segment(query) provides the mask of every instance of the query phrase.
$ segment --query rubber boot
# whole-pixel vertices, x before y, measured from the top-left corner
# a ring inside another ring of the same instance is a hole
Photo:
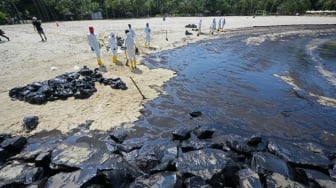
[[[113,63],[117,63],[118,61],[117,56],[115,54],[113,57],[113,61],[112,59]]]
[[[99,58],[98,60],[97,58],[97,62],[99,66],[104,66],[104,65],[101,59]]]
[[[131,60],[130,62],[130,66],[133,70],[134,67],[133,66],[133,60]]]
[[[134,60],[132,61],[133,65],[133,68],[136,68],[136,60]]]

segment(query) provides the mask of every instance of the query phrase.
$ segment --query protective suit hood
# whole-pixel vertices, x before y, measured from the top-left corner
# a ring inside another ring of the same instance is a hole
[[[92,34],[94,34],[94,29],[91,25],[89,28],[89,32]]]

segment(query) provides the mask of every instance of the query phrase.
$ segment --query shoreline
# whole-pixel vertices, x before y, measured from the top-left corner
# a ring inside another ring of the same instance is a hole
[[[224,32],[213,35],[204,34],[197,38],[195,33],[189,36],[184,35],[185,25],[198,22],[199,18],[195,17],[179,18],[169,17],[163,22],[161,18],[139,19],[113,20],[60,22],[58,27],[52,23],[42,23],[49,41],[42,43],[30,24],[20,25],[9,25],[2,27],[12,41],[0,43],[1,53],[5,60],[0,66],[3,71],[1,75],[1,90],[0,101],[4,107],[0,112],[0,125],[2,129],[1,133],[10,133],[16,135],[31,135],[43,131],[60,130],[64,133],[76,127],[87,120],[93,120],[92,130],[109,130],[124,124],[132,125],[141,114],[143,101],[136,88],[129,78],[131,76],[149,101],[164,93],[162,89],[163,84],[175,75],[175,71],[160,69],[151,69],[140,63],[146,55],[171,49],[182,47],[191,43],[225,37],[230,37],[230,33],[237,35],[249,32],[257,27],[278,27],[274,25],[267,26],[272,19],[278,19],[278,24],[287,23],[291,27],[298,23],[304,27],[315,25],[319,21],[319,25],[336,24],[335,20],[324,17],[310,21],[311,24],[305,25],[311,17],[258,17],[254,19],[250,17],[227,17],[227,26]],[[132,72],[129,67],[124,66],[125,60],[122,53],[118,55],[122,65],[110,65],[111,53],[102,49],[104,63],[108,66],[108,72],[102,74],[107,78],[113,78],[120,77],[127,85],[129,89],[125,91],[119,91],[97,84],[98,91],[88,99],[78,100],[71,98],[64,101],[49,102],[44,105],[33,105],[20,101],[11,101],[8,95],[9,90],[17,86],[24,86],[31,83],[47,80],[64,73],[73,71],[86,65],[90,68],[96,67],[95,55],[90,51],[85,40],[88,25],[94,25],[99,36],[106,36],[110,30],[107,24],[111,22],[117,25],[112,31],[120,35],[129,22],[131,23],[137,34],[136,41],[140,48],[140,55],[137,59],[139,69]],[[40,123],[36,129],[27,134],[22,128],[23,117],[34,114],[40,118]],[[144,40],[144,34],[141,27],[148,21],[152,29],[152,44],[157,50],[151,50],[140,47]],[[165,40],[164,23],[169,24],[168,41]],[[213,18],[203,17],[203,27],[206,28],[208,24],[204,20]],[[30,44],[29,49],[21,43]],[[250,23],[240,23],[249,19]],[[301,21],[295,20],[294,18],[301,19]]]

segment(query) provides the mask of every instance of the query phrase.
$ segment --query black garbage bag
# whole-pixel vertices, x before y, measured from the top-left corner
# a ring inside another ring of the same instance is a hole
[[[44,104],[49,101],[53,101],[61,99],[65,100],[69,97],[73,96],[77,99],[85,99],[90,97],[93,93],[97,91],[95,87],[95,82],[104,83],[102,84],[109,85],[115,89],[127,89],[126,84],[119,78],[114,79],[110,78],[107,79],[103,77],[102,73],[99,72],[98,69],[91,70],[85,66],[77,72],[64,73],[64,74],[57,76],[53,79],[41,82],[35,82],[28,85],[24,87],[18,87],[12,88],[9,92],[9,96],[14,99],[27,102],[31,104]]]
[[[25,96],[25,101],[31,104],[45,104],[47,102],[47,98],[46,98],[45,94],[36,92],[33,92],[29,93],[29,94]]]
[[[26,130],[30,131],[36,128],[39,123],[39,118],[36,116],[25,116],[23,120],[24,125],[23,123],[23,125]]]
[[[128,89],[126,85],[120,78],[115,78],[117,79],[112,79],[110,83],[108,84],[112,87],[110,88],[117,89],[126,90]]]
[[[25,91],[25,87],[16,87],[12,88],[9,92],[9,97],[15,99],[17,99],[21,101],[24,100],[24,96],[23,92]]]
[[[91,76],[94,72],[91,70],[86,66],[85,66],[79,70],[78,73],[82,76]]]

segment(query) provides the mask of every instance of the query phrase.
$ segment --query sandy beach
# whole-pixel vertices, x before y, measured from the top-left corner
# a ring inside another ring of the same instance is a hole
[[[44,130],[49,131],[55,129],[66,132],[89,120],[94,121],[90,129],[107,130],[124,124],[131,125],[140,115],[140,111],[146,101],[153,99],[164,92],[162,88],[163,84],[175,75],[174,71],[161,69],[150,69],[141,64],[142,59],[148,54],[184,46],[194,42],[220,37],[225,37],[225,31],[211,35],[207,34],[213,17],[168,17],[164,22],[162,18],[155,18],[108,20],[58,22],[58,26],[55,22],[42,23],[42,25],[49,40],[43,43],[31,24],[11,25],[0,26],[10,39],[9,43],[3,37],[0,46],[1,61],[0,66],[1,71],[0,78],[0,101],[1,105],[0,112],[0,133],[10,133],[14,135],[31,135]],[[17,86],[25,86],[33,82],[38,82],[51,79],[60,74],[77,70],[85,65],[92,69],[97,67],[95,54],[90,49],[86,40],[86,36],[89,26],[93,26],[99,38],[106,39],[110,32],[114,32],[119,36],[124,37],[124,30],[127,29],[127,24],[131,24],[136,33],[136,44],[139,48],[140,54],[137,58],[138,68],[133,71],[125,65],[125,57],[122,51],[117,57],[122,62],[117,65],[111,63],[112,54],[102,47],[103,62],[107,67],[107,72],[102,75],[107,78],[115,78],[119,77],[128,85],[128,90],[116,90],[96,83],[97,92],[87,99],[76,99],[72,98],[50,102],[43,105],[34,105],[21,101],[13,101],[8,95],[9,90]],[[280,16],[263,17],[226,17],[225,30],[229,30],[257,26],[287,25],[322,24],[336,24],[336,17]],[[22,127],[24,116],[34,115],[39,117],[39,124],[36,129],[28,133]],[[185,35],[185,24],[197,24],[201,18],[203,22],[202,27],[204,34],[197,37],[195,32],[190,36]],[[144,48],[144,28],[148,21],[152,30],[152,48]],[[134,79],[146,99],[144,101],[130,77]]]

